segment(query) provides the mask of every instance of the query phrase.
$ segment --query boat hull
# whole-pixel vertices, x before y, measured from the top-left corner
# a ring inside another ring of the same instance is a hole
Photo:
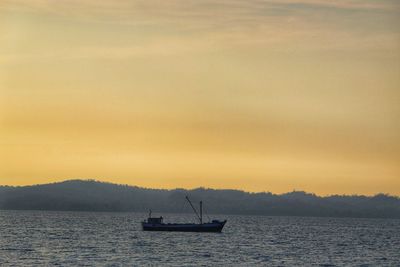
[[[142,223],[142,227],[144,231],[165,231],[186,232],[221,232],[226,222],[227,221],[223,221],[223,222],[214,223],[192,224],[154,224],[143,222]]]

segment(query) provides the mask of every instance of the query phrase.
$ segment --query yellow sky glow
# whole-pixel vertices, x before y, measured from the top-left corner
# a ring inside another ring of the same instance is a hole
[[[280,193],[297,189],[322,194],[374,194],[380,192],[400,195],[400,15],[400,3],[389,0],[334,0],[196,1],[72,0],[52,1],[6,0],[0,3],[0,185],[24,185],[59,181],[74,178],[91,179],[156,188],[196,187],[229,188]]]

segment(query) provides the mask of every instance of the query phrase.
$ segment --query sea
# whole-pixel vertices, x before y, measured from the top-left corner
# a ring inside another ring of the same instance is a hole
[[[208,215],[213,219],[228,219],[222,233],[143,232],[139,223],[148,216],[144,213],[131,213],[32,211],[0,211],[0,266],[186,266],[400,266],[400,220],[392,219],[328,218],[306,217],[280,217],[225,215]],[[152,214],[156,216],[163,216],[166,222],[196,222],[193,214]]]

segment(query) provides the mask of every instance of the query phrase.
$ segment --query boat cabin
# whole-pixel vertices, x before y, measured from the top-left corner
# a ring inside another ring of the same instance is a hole
[[[156,224],[162,224],[163,222],[163,218],[162,216],[160,217],[150,217],[147,219],[147,223]]]

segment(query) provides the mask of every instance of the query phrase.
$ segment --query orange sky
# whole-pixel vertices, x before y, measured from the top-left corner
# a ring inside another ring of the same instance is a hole
[[[374,194],[380,192],[400,195],[400,15],[400,2],[388,0],[325,0],[173,1],[94,1],[2,0],[0,6],[0,185],[24,185],[51,182],[75,178],[92,179],[157,188],[193,187],[232,188],[254,191],[286,192],[295,189],[322,194]]]

